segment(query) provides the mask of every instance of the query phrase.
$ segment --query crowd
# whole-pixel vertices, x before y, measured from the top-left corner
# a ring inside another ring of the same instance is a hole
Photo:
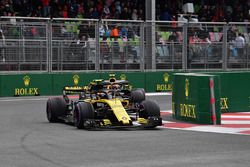
[[[0,15],[2,16],[47,17],[74,18],[78,18],[99,19],[103,18],[110,19],[139,20],[145,20],[145,0],[1,0],[0,5]],[[250,20],[250,0],[223,0],[219,1],[213,0],[156,0],[156,20],[176,20],[179,14],[183,13],[182,6],[186,3],[194,3],[194,12],[198,17],[198,21],[211,21],[215,22],[224,21],[228,21],[241,22]]]
[[[1,0],[0,5],[0,16],[16,16],[41,17],[64,18],[75,18],[98,19],[114,19],[135,20],[144,20],[144,13],[145,9],[144,0],[125,0],[127,1],[121,0]]]
[[[222,22],[226,21],[227,22],[244,22],[250,21],[250,0],[222,0],[218,1],[214,0],[156,0],[156,19],[159,20],[169,20],[169,21],[177,19],[178,15],[179,14],[183,14],[183,4],[188,3],[193,3],[194,11],[195,12],[191,14],[197,15],[199,21],[208,22]]]

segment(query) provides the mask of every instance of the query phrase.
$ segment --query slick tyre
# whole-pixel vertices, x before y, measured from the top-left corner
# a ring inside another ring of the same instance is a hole
[[[91,103],[83,102],[79,102],[77,103],[76,103],[74,112],[75,126],[79,129],[87,128],[85,124],[85,121],[90,119],[94,119],[94,109]]]
[[[66,113],[66,103],[64,99],[59,97],[54,97],[56,98],[49,98],[47,101],[47,105],[46,109],[47,117],[48,121],[52,123],[57,122],[59,122],[59,117],[64,116]]]
[[[131,91],[131,98],[132,102],[136,103],[140,103],[145,100],[145,90],[141,88],[137,88],[139,89],[135,89]]]
[[[148,119],[146,118],[151,117],[160,117],[160,108],[155,101],[147,100],[145,100],[141,102],[141,107],[142,111],[140,113],[139,111],[139,116],[142,118]]]

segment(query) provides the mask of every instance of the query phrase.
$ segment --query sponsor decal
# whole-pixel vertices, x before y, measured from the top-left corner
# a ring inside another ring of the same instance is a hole
[[[126,75],[125,74],[121,74],[120,77],[121,80],[126,80]]]
[[[74,74],[72,78],[73,80],[73,85],[75,86],[68,86],[64,87],[64,89],[67,93],[71,94],[75,94],[76,92],[74,91],[78,91],[86,89],[85,90],[87,89],[87,86],[81,87],[82,86],[78,86],[80,78],[79,75],[75,74],[75,76]]]
[[[79,82],[79,78],[80,79],[79,75],[74,75],[73,78],[73,82],[75,86],[77,86]]]
[[[168,91],[172,91],[173,87],[172,83],[169,83],[169,81],[170,75],[168,73],[164,73],[163,76],[163,82],[165,82],[160,84],[156,84],[156,90],[157,92]]]
[[[181,117],[194,118],[195,120],[196,116],[196,107],[195,105],[187,104],[180,104],[180,115]]]
[[[23,77],[23,81],[24,87],[19,88],[15,88],[14,92],[14,96],[26,96],[39,95],[39,90],[38,88],[30,87],[29,88],[31,81],[31,80],[30,76],[26,75]]]
[[[166,84],[169,80],[169,74],[167,73],[166,72],[163,76],[164,82],[166,82]]]
[[[221,110],[225,110],[228,109],[228,98],[226,97],[222,98],[220,98],[220,102]]]
[[[189,93],[189,81],[186,77],[185,84],[185,95],[186,99],[188,99]]]

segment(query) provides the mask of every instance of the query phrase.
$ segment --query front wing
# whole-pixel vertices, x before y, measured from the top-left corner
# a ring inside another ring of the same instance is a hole
[[[121,125],[118,123],[113,123],[108,119],[91,119],[85,120],[84,126],[86,129],[97,128],[132,128],[152,128],[163,125],[162,124],[162,118],[160,117],[149,117],[148,119],[140,118],[136,119],[138,120],[131,121],[133,122],[129,125]]]

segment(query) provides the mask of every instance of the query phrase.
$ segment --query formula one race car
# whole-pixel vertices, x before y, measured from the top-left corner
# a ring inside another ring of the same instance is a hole
[[[144,89],[131,89],[128,81],[120,80],[95,80],[87,86],[83,87],[65,87],[63,90],[63,98],[59,97],[53,97],[48,99],[46,108],[47,116],[49,122],[58,122],[63,120],[64,122],[73,123],[76,127],[80,129],[99,128],[103,127],[110,128],[116,127],[122,128],[133,127],[154,128],[154,127],[162,125],[162,119],[160,116],[160,109],[156,102],[148,100],[145,100],[145,93]],[[80,94],[76,101],[69,98],[71,93],[75,93]]]

